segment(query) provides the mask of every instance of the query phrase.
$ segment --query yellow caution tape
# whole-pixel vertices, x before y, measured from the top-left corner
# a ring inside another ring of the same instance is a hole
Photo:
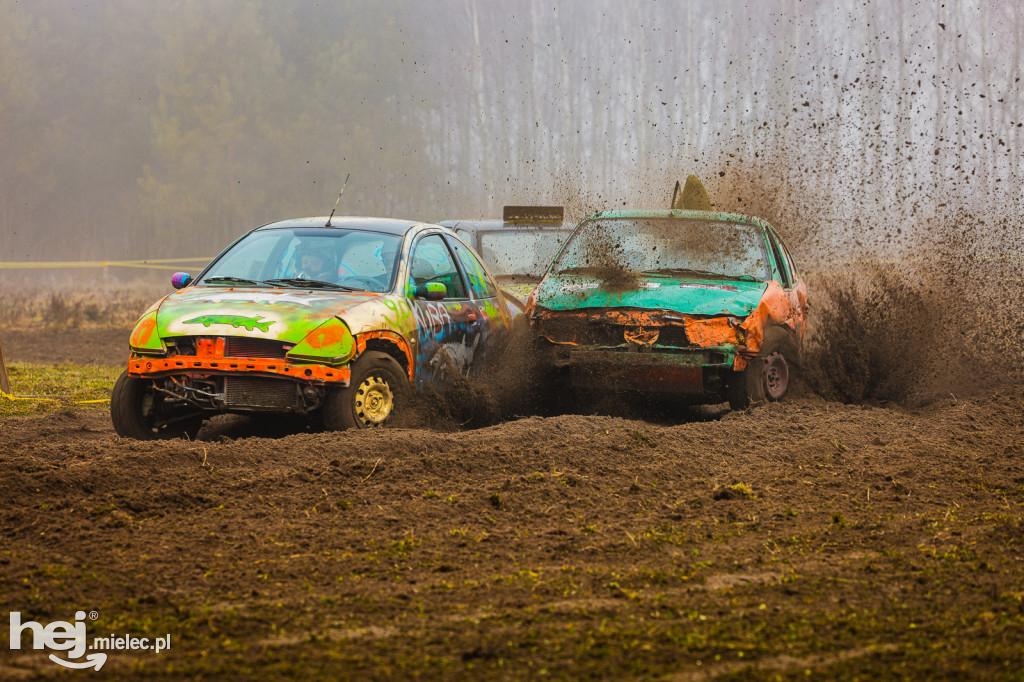
[[[0,262],[0,269],[35,269],[68,268],[119,267],[159,269],[172,270],[187,263],[207,263],[213,258],[207,257],[199,257],[195,258],[155,259],[133,260],[66,261],[16,261]]]
[[[70,396],[51,396],[29,395],[15,395],[9,394],[0,390],[0,396],[10,401],[60,401],[70,399]],[[109,402],[110,398],[100,399],[71,401],[74,404],[88,404]]]

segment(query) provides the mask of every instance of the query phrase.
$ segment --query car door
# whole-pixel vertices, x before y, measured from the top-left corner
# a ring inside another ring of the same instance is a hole
[[[768,240],[773,258],[775,262],[776,275],[785,292],[792,310],[792,315],[787,321],[797,334],[798,338],[802,338],[806,322],[807,304],[806,287],[799,279],[799,275],[785,246],[773,229],[767,229],[765,233]]]
[[[496,285],[474,252],[458,239],[451,236],[447,236],[450,245],[456,254],[457,259],[465,274],[469,289],[472,309],[471,316],[475,318],[472,323],[476,325],[481,336],[480,348],[475,359],[475,367],[482,367],[504,341],[511,322],[511,315],[504,303]]]
[[[442,299],[434,300],[413,296],[411,306],[417,321],[417,387],[443,379],[446,372],[455,371],[466,374],[472,369],[477,350],[483,340],[476,307],[472,303],[461,271],[450,248],[440,233],[431,232],[417,238],[410,251],[409,275],[413,289],[431,283],[442,283],[447,291]]]

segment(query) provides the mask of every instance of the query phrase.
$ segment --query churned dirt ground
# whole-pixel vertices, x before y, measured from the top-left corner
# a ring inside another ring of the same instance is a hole
[[[3,329],[0,339],[7,362],[20,362],[44,364],[119,365],[127,362],[129,351],[128,342],[132,327],[124,328],[97,327],[86,329]]]
[[[113,651],[100,674],[115,679],[439,678],[780,679],[1020,678],[1024,663],[1024,390],[1014,388],[938,399],[917,408],[849,405],[809,396],[715,419],[658,423],[607,416],[526,417],[471,431],[399,430],[339,433],[294,433],[277,438],[241,437],[262,424],[208,428],[197,442],[138,442],[116,438],[103,407],[0,420],[0,603],[42,623],[73,619],[75,610],[97,611],[88,635],[173,636],[166,653]],[[0,628],[0,679],[49,677],[63,670],[35,650],[9,651],[7,628]],[[31,345],[4,336],[8,360],[28,361]],[[78,351],[51,349],[81,363]]]

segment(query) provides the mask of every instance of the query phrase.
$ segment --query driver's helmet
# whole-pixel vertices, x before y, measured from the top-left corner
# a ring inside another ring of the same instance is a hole
[[[294,263],[294,268],[298,277],[330,281],[336,281],[338,272],[337,266],[334,262],[333,255],[328,249],[307,242],[298,244],[295,252]]]

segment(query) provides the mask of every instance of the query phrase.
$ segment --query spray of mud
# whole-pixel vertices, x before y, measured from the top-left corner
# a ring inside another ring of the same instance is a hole
[[[938,205],[932,217],[919,219],[871,211],[838,219],[833,215],[835,198],[824,195],[788,162],[784,153],[777,153],[774,163],[759,168],[734,162],[727,172],[711,174],[707,183],[717,210],[756,215],[769,221],[784,237],[808,283],[811,304],[801,372],[809,388],[825,398],[849,403],[888,402],[914,406],[952,395],[962,397],[1001,391],[1024,379],[1024,254],[1019,246],[1019,211],[985,206],[954,208]],[[633,284],[615,244],[594,241],[587,255],[604,265],[601,279],[624,288]],[[669,176],[659,184],[669,188],[676,178]],[[917,229],[906,229],[909,220]]]
[[[585,256],[585,261],[591,265],[587,272],[598,278],[603,288],[608,291],[615,292],[624,292],[637,288],[639,284],[639,273],[629,267],[623,246],[620,242],[605,238],[603,234],[593,231],[583,237],[585,241],[583,245]]]
[[[1019,298],[1012,299],[989,281],[955,277],[939,265],[920,268],[912,274],[898,271],[890,265],[869,264],[864,273],[819,278],[814,286],[816,306],[810,321],[803,368],[811,388],[824,397],[845,402],[895,402],[914,406],[952,395],[963,397],[1000,391],[1020,382],[1022,375],[1022,334],[1024,327]]]
[[[806,276],[811,304],[802,370],[810,388],[825,398],[847,402],[893,402],[914,406],[943,397],[993,393],[1020,381],[1024,371],[1024,261],[1019,246],[1019,222],[1014,213],[983,208],[938,208],[934,216],[916,223],[913,231],[901,229],[909,217],[875,218],[853,215],[841,220],[829,219],[832,199],[806,187],[799,177],[772,169],[735,169],[715,184],[716,209],[762,216],[780,231]]]
[[[921,395],[922,381],[927,370],[922,351],[936,342],[940,329],[939,321],[928,313],[934,302],[928,292],[920,290],[891,269],[875,264],[866,278],[844,275],[818,277],[813,285],[816,303],[805,342],[803,373],[811,389],[825,398],[850,403],[869,401],[906,401],[912,394]]]
[[[450,431],[468,428],[478,428],[515,418],[537,414],[540,401],[537,394],[545,389],[538,373],[531,332],[525,318],[519,317],[507,336],[492,348],[485,370],[466,376],[451,361],[439,367],[438,380],[424,391],[414,396],[411,410],[398,426]]]

